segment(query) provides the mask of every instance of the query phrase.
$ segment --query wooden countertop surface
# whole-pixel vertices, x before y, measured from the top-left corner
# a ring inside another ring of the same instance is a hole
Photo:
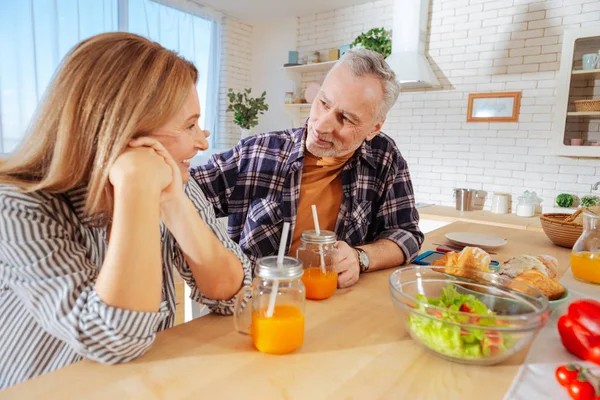
[[[388,291],[388,279],[393,269],[364,274],[353,288],[338,291],[332,298],[321,302],[307,301],[305,343],[297,352],[284,356],[269,356],[254,350],[250,338],[234,332],[232,318],[213,315],[200,318],[158,334],[154,346],[145,355],[130,363],[113,366],[83,361],[0,392],[0,399],[44,398],[131,399],[311,399],[502,399],[526,354],[525,350],[500,365],[487,367],[463,365],[443,360],[424,350],[405,333],[393,308]],[[453,231],[469,231],[493,234],[508,238],[508,244],[497,251],[494,258],[500,260],[519,254],[551,254],[559,260],[561,275],[568,267],[570,251],[553,245],[543,233],[458,222],[427,234],[423,250],[432,249],[431,243],[442,240],[445,233]]]
[[[521,217],[514,214],[495,214],[489,211],[480,210],[468,211],[457,211],[454,207],[439,206],[435,205],[423,207],[418,209],[421,219],[425,219],[452,222],[468,222],[476,224],[483,224],[509,228],[520,229],[543,232],[538,214],[533,217]]]

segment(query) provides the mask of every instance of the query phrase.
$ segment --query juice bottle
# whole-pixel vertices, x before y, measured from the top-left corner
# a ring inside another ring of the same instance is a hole
[[[306,288],[306,298],[313,300],[321,300],[329,298],[335,293],[337,286],[337,265],[338,251],[335,246],[336,240],[336,236],[334,232],[325,230],[321,230],[318,236],[315,230],[307,230],[302,233],[301,238],[301,244],[297,251],[297,258],[303,263],[304,269],[304,273],[302,279]]]
[[[292,257],[284,257],[282,266],[277,266],[277,256],[259,258],[257,263],[256,276],[251,286],[243,288],[236,300],[234,315],[235,328],[238,332],[251,336],[254,347],[261,352],[271,354],[285,354],[300,348],[304,341],[305,311],[305,299],[306,293],[304,285],[301,279],[304,271],[300,261]]]
[[[579,280],[589,283],[600,284],[600,215],[588,210],[584,211],[584,230],[581,236],[574,245],[571,255],[571,269],[574,277]]]

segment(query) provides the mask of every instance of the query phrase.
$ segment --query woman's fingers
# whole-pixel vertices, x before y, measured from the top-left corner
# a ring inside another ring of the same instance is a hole
[[[129,146],[135,148],[144,147],[148,147],[153,149],[161,156],[166,160],[164,161],[172,160],[172,156],[170,154],[162,144],[158,140],[148,137],[140,137],[129,142]]]

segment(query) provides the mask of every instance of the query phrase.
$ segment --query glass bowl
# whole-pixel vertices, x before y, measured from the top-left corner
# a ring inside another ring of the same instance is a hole
[[[547,322],[550,312],[547,298],[539,291],[523,283],[494,274],[469,269],[467,278],[463,277],[459,280],[440,271],[439,268],[427,266],[410,266],[394,271],[389,280],[391,298],[405,328],[416,342],[440,357],[453,361],[467,364],[490,365],[502,362],[512,356],[531,343],[537,333]],[[445,300],[442,304],[439,300],[443,296]],[[467,306],[461,305],[466,299]]]

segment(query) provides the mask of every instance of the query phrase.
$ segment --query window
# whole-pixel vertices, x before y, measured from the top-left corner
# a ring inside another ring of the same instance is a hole
[[[187,12],[165,6],[183,2],[175,0],[157,2],[149,0],[37,0],[33,1],[0,1],[0,153],[9,153],[15,148],[23,137],[39,102],[61,60],[74,45],[82,40],[99,33],[120,30],[127,31],[145,36],[178,53],[195,64],[199,71],[198,92],[202,109],[200,126],[211,131],[210,141],[214,141],[217,125],[218,98],[219,32],[218,16],[198,16],[200,12],[195,12],[194,5],[183,3]]]

